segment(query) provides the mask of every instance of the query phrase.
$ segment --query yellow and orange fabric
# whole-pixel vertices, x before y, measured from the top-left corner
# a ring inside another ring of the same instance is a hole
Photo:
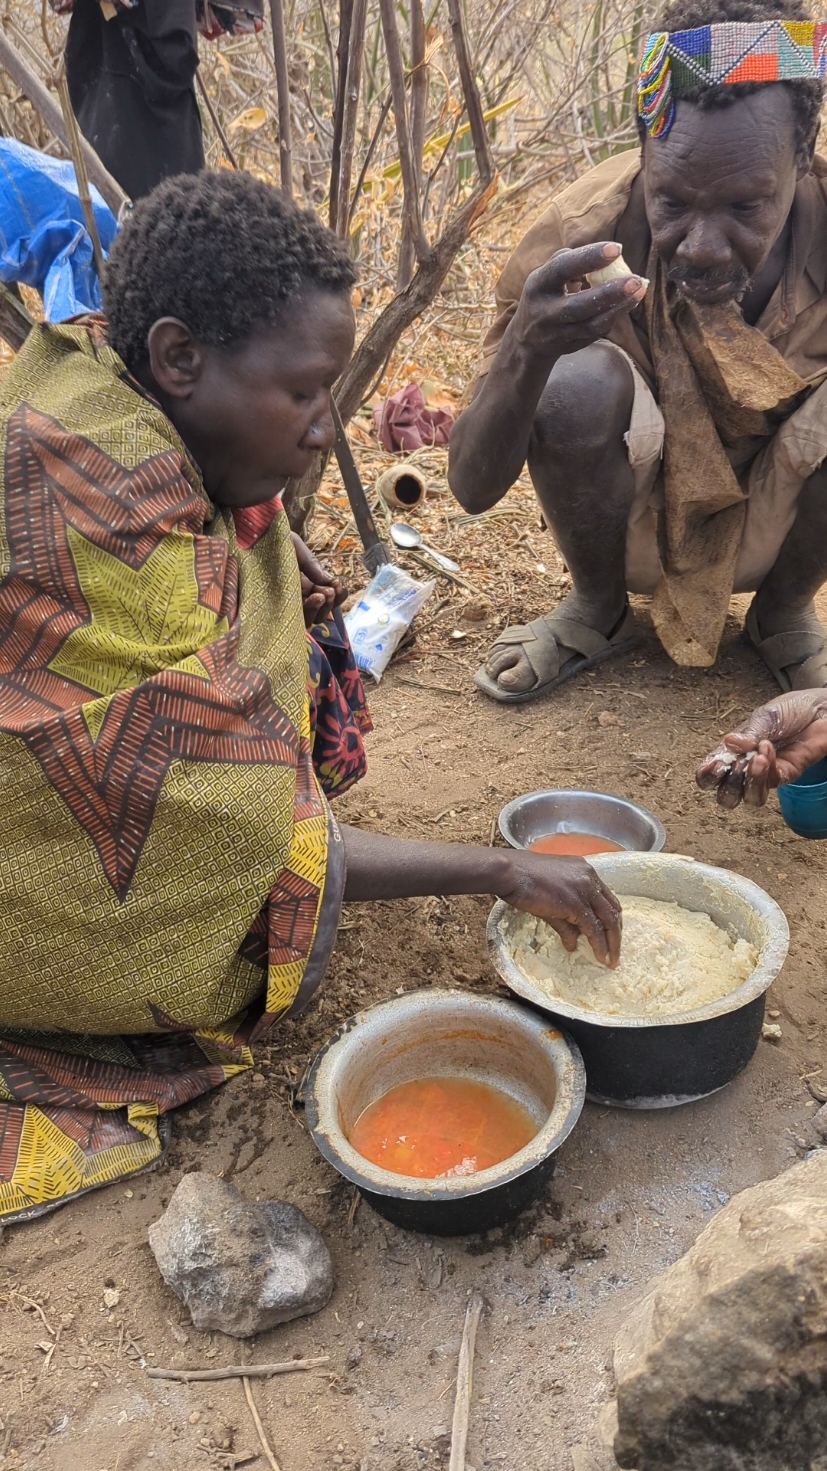
[[[0,974],[0,1220],[20,1219],[151,1163],[164,1149],[167,1111],[251,1065],[249,1043],[274,1021],[307,1001],[323,975],[334,938],[345,878],[341,840],[314,768],[312,709],[318,715],[320,675],[311,676],[295,554],[284,513],[278,509],[253,545],[239,546],[233,517],[209,504],[196,466],[157,403],[138,388],[107,343],[103,318],[35,329],[2,384],[0,407]],[[350,781],[364,764],[356,718],[350,727]],[[337,706],[344,726],[359,707],[360,686]]]

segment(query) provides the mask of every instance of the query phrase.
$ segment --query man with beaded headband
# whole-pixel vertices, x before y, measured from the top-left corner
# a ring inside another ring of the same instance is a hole
[[[498,316],[485,340],[481,373],[451,439],[450,481],[464,508],[479,513],[499,501],[527,463],[546,520],[571,573],[573,589],[554,612],[502,632],[476,681],[490,697],[510,703],[531,699],[631,645],[635,633],[628,592],[649,595],[659,639],[676,663],[700,668],[714,663],[732,592],[752,591],[746,634],[783,689],[827,686],[827,633],[816,617],[813,600],[827,574],[827,163],[814,152],[824,87],[827,26],[809,19],[799,0],[675,0],[643,47],[639,85],[641,148],[609,159],[563,190],[519,245],[497,284]],[[622,258],[632,275],[615,268],[602,283],[593,275]]]

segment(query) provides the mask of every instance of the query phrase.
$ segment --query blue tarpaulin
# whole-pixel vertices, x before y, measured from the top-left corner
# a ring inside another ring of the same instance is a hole
[[[102,301],[91,241],[84,219],[72,162],[52,158],[12,139],[0,136],[0,280],[8,284],[18,282],[36,288],[42,293],[46,320],[61,321],[82,312],[101,309]],[[107,253],[118,229],[115,217],[94,186],[89,186],[103,252]]]

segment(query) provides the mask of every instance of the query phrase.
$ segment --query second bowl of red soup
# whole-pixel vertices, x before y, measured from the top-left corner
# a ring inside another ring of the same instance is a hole
[[[498,823],[501,834],[512,847],[565,856],[587,857],[601,853],[629,851],[638,852],[657,852],[663,850],[667,833],[658,818],[644,806],[613,794],[571,789],[550,789],[526,794],[511,801],[500,811]]]

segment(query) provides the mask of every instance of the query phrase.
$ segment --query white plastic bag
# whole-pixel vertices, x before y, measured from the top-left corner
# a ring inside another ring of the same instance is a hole
[[[435,581],[419,583],[396,565],[386,562],[377,572],[357,603],[344,617],[356,664],[361,672],[370,674],[378,684],[409,623],[434,591]]]

